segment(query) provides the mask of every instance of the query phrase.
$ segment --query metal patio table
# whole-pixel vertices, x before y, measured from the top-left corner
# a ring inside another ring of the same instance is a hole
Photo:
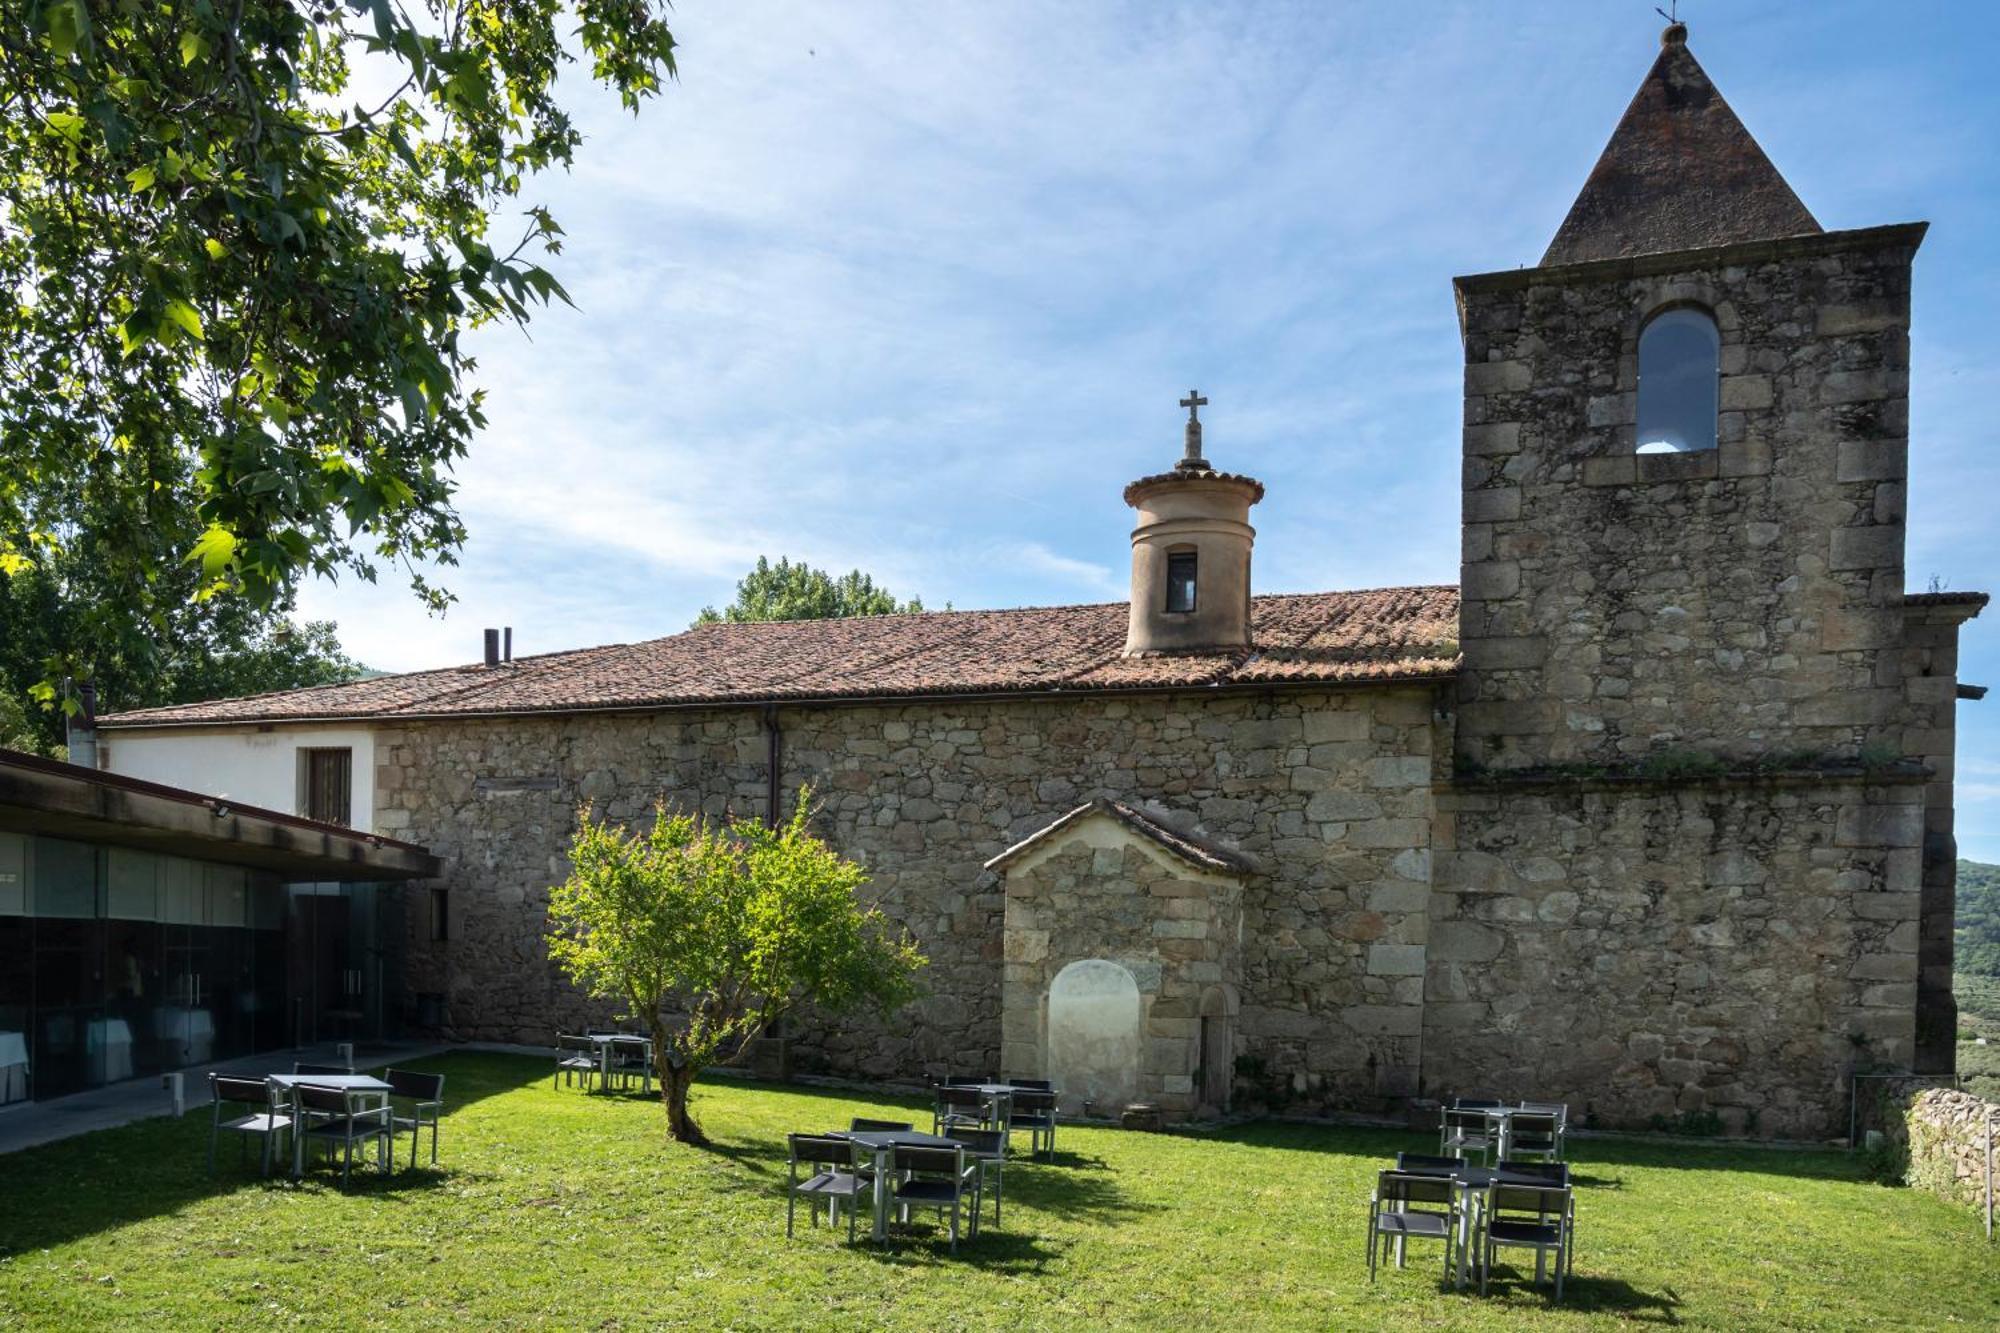
[[[956,1140],[919,1131],[858,1131],[840,1130],[830,1132],[827,1137],[851,1141],[869,1150],[873,1158],[874,1180],[872,1237],[878,1243],[887,1240],[888,1186],[888,1161],[897,1147],[919,1147],[957,1149],[966,1146]]]
[[[957,1083],[942,1085],[960,1089],[971,1089],[979,1092],[993,1104],[992,1112],[998,1128],[1005,1129],[1010,1118],[1008,1112],[1013,1095],[1023,1090],[1010,1083],[983,1082],[979,1083]]]
[[[651,1038],[640,1034],[622,1033],[591,1033],[586,1036],[597,1048],[600,1078],[599,1091],[608,1091],[612,1055],[616,1047],[622,1044],[638,1045],[644,1049],[643,1092],[651,1094],[651,1073],[654,1061],[654,1045]]]
[[[288,1090],[300,1084],[377,1095],[377,1106],[385,1106],[394,1090],[390,1084],[372,1075],[350,1074],[342,1075],[318,1074],[275,1073],[266,1076],[266,1082]],[[297,1105],[294,1101],[292,1130],[295,1180],[303,1174],[303,1155]]]

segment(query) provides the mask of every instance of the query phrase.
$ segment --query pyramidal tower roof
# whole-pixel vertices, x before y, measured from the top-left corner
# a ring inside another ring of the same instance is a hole
[[[1673,23],[1662,34],[1662,49],[1540,263],[1545,266],[1700,248],[1821,232],[1820,226],[1720,94],[1687,46],[1685,24]]]

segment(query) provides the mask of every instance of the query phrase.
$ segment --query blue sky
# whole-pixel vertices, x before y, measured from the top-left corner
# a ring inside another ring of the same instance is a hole
[[[1261,478],[1257,586],[1264,593],[1456,580],[1460,362],[1450,277],[1535,262],[1655,54],[1661,21],[1645,0],[1562,3],[886,3],[682,2],[675,11],[683,77],[635,120],[575,79],[569,93],[588,138],[574,171],[531,186],[570,234],[556,269],[579,306],[476,336],[491,425],[458,475],[471,541],[447,580],[460,604],[437,621],[394,583],[309,586],[300,612],[337,620],[350,650],[374,667],[403,670],[474,659],[482,625],[513,624],[521,653],[644,638],[681,630],[761,553],[868,571],[898,593],[967,609],[1122,598],[1129,526],[1122,484],[1175,458],[1185,388],[1206,392],[1209,458]],[[1912,586],[1995,587],[1991,405],[1995,398],[2000,96],[1992,79],[2000,6],[1937,3],[1712,3],[1687,6],[1692,50],[1825,227],[1931,220],[1916,276],[1908,576]],[[2000,861],[2000,697],[1961,707],[1960,838],[1964,853]],[[1963,679],[2000,685],[2000,609],[1967,628]]]

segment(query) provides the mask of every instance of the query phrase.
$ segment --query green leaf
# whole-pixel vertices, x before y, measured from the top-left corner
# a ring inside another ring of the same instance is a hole
[[[226,571],[236,552],[237,540],[233,533],[219,526],[211,524],[195,544],[188,559],[199,563],[204,580],[212,582],[220,579]]]
[[[211,260],[221,260],[229,253],[227,247],[213,237],[204,239],[204,248]]]
[[[133,193],[141,193],[151,188],[157,179],[157,174],[153,166],[142,166],[128,173],[126,177]]]
[[[50,132],[74,145],[80,145],[85,121],[83,116],[73,112],[57,111],[48,113],[45,118],[45,122]]]
[[[183,66],[190,65],[195,59],[208,55],[210,48],[207,38],[193,30],[189,30],[182,33],[179,40],[179,49]]]
[[[79,0],[67,0],[50,6],[46,11],[47,37],[49,47],[59,59],[67,60],[84,41],[88,21]]]
[[[193,338],[200,339],[203,335],[203,325],[199,314],[191,304],[179,298],[172,298],[166,304],[164,310],[164,318],[180,328]]]

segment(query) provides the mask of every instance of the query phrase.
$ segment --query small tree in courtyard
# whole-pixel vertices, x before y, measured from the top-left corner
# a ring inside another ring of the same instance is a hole
[[[707,1139],[688,1111],[689,1086],[705,1068],[734,1061],[775,1021],[805,1004],[830,1013],[870,1004],[886,1011],[914,997],[914,976],[926,961],[910,940],[891,933],[878,910],[862,907],[856,895],[866,872],[809,832],[809,792],[802,789],[792,819],[776,828],[732,817],[716,820],[658,809],[650,831],[638,832],[595,819],[586,805],[570,851],[572,874],[551,892],[548,935],[551,955],[589,994],[618,1001],[652,1032],[671,1138],[700,1145]]]

